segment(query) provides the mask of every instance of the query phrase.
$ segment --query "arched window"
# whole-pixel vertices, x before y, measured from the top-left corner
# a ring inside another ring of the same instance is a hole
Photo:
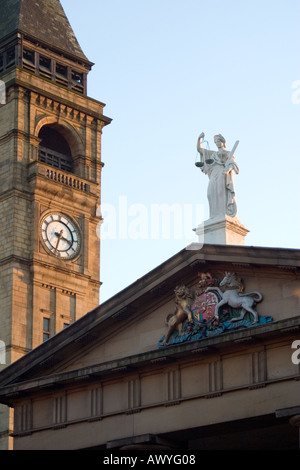
[[[61,170],[69,172],[73,172],[73,161],[71,151],[66,139],[62,136],[63,135],[51,126],[44,126],[39,133],[39,137],[41,140],[39,147],[39,161],[47,164]]]

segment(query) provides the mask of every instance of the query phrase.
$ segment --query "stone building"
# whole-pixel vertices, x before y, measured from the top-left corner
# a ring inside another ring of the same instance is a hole
[[[196,245],[191,249],[185,249],[8,367],[0,375],[0,401],[14,408],[15,420],[13,433],[15,449],[174,449],[178,451],[212,449],[297,449],[300,408],[299,396],[300,356],[297,346],[300,338],[300,250],[206,244],[202,247]],[[224,272],[237,272],[245,288],[244,293],[262,293],[263,299],[257,297],[258,323],[250,313],[235,321],[234,317],[238,312],[227,304],[219,309],[217,322],[211,320],[215,313],[219,285]],[[179,316],[186,300],[193,322],[184,317],[181,335],[173,322],[176,305]],[[171,327],[171,334],[165,346],[164,341]],[[164,322],[169,319],[169,328]]]
[[[227,215],[215,223],[204,224],[204,243],[192,244],[104,303],[99,306],[99,242],[97,230],[101,180],[101,130],[111,120],[103,115],[103,104],[86,96],[86,77],[92,65],[82,53],[58,0],[2,0],[0,8],[0,73],[6,87],[5,103],[0,108],[1,210],[2,217],[0,255],[1,268],[0,317],[0,338],[5,347],[7,365],[0,373],[1,433],[7,442],[8,406],[13,412],[9,431],[15,450],[94,449],[169,449],[178,451],[212,449],[297,449],[299,444],[300,408],[299,394],[300,364],[300,251],[295,249],[252,247],[244,245],[246,230],[236,218]]]
[[[99,304],[99,274],[100,252],[97,228],[100,218],[97,210],[100,204],[101,176],[101,136],[103,127],[111,122],[103,113],[104,104],[87,96],[87,76],[93,64],[87,59],[76,39],[59,0],[0,0],[0,77],[5,92],[0,105],[0,213],[1,217],[0,236],[0,339],[5,346],[5,363],[10,364]],[[7,421],[1,411],[0,438],[6,441]]]

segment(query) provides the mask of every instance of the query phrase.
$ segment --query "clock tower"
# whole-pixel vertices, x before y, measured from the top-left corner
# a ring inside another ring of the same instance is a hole
[[[100,204],[102,162],[101,157],[101,129],[112,121],[103,114],[104,104],[87,96],[87,76],[93,64],[86,57],[77,41],[59,0],[0,0],[0,83],[6,90],[0,102],[0,334],[1,345],[5,344],[5,352],[2,356],[2,367],[14,361],[98,305],[100,282],[99,274],[100,244],[97,229],[100,220],[96,210]]]

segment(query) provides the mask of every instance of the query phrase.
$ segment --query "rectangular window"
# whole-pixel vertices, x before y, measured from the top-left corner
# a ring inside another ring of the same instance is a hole
[[[25,49],[23,51],[23,60],[33,65],[35,65],[35,56],[34,51],[29,50]]]
[[[43,320],[43,342],[47,341],[50,337],[50,318],[46,317],[44,317]]]
[[[43,342],[47,341],[50,337],[51,336],[47,333],[43,333]]]
[[[71,74],[72,82],[72,89],[78,92],[83,93],[84,91],[84,74],[76,71],[72,70]]]
[[[77,71],[72,70],[72,81],[77,84],[82,85],[83,85],[83,73],[75,72]]]
[[[34,51],[33,51],[25,49],[23,51],[23,67],[29,70],[34,71],[35,71],[35,55]]]
[[[51,59],[43,56],[40,56],[39,59],[39,70],[40,74],[45,76],[46,77],[51,77]]]
[[[61,84],[66,85],[68,84],[68,67],[57,63],[56,66],[56,81]]]
[[[56,72],[55,75],[55,79],[56,83],[61,84],[59,85],[67,86],[69,85],[68,68],[68,67],[61,64],[56,63],[56,67],[55,68]]]
[[[59,64],[56,64],[56,73],[65,78],[67,78],[67,67],[63,65]]]
[[[39,61],[40,67],[42,67],[47,70],[50,71],[51,69],[51,59],[41,56],[40,55],[40,59]]]
[[[6,68],[8,68],[15,64],[15,57],[16,55],[15,50],[15,45],[7,50],[6,57]]]

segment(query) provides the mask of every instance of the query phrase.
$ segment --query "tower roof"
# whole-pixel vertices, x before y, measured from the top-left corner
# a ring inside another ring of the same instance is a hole
[[[80,46],[59,0],[1,0],[0,5],[0,40],[10,36],[16,33],[20,33],[29,38],[37,40],[50,48],[55,49],[84,61],[88,61]]]

